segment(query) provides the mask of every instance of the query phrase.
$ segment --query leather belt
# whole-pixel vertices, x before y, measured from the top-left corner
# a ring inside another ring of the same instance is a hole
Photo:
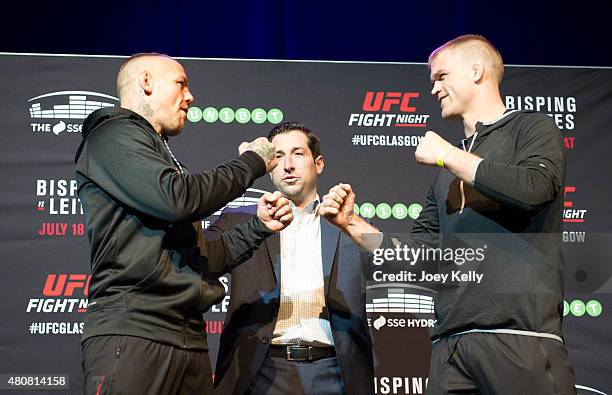
[[[336,356],[335,349],[332,347],[297,346],[291,345],[285,346],[271,345],[269,348],[269,356],[276,358],[283,358],[289,361],[297,361],[304,362],[315,361],[321,359],[334,357]]]

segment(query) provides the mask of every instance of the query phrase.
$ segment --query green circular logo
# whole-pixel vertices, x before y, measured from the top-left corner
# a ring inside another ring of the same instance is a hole
[[[420,204],[416,203],[412,203],[408,208],[408,214],[412,220],[413,219],[416,220],[419,216],[423,208]]]
[[[597,317],[601,315],[602,311],[602,306],[600,302],[596,300],[591,300],[587,302],[585,306],[587,314],[588,314],[593,317]]]
[[[222,108],[219,112],[219,119],[224,123],[230,123],[235,120],[235,115],[234,111],[230,108],[224,107],[226,108]]]
[[[569,304],[568,302],[564,300],[563,307],[563,316],[567,316],[569,314],[570,308]]]
[[[579,317],[585,314],[586,310],[585,303],[580,300],[575,300],[570,303],[570,310],[573,315]]]
[[[376,208],[376,214],[379,218],[384,219],[388,219],[391,215],[391,207],[389,204],[385,203],[380,203]]]
[[[267,114],[266,111],[260,108],[255,108],[251,113],[251,118],[253,122],[257,124],[261,124],[265,122],[267,118]]]
[[[405,219],[408,215],[408,209],[406,205],[401,203],[397,203],[391,209],[393,217],[396,219],[401,220]]]
[[[283,119],[283,114],[281,110],[274,108],[275,109],[271,109],[267,112],[267,116],[268,122],[269,122],[273,124],[279,124]]]
[[[213,123],[217,121],[219,117],[219,113],[217,109],[213,107],[208,107],[203,110],[202,116],[205,121],[209,123]]]
[[[359,215],[359,206],[356,204],[354,204],[354,213],[355,215]]]
[[[244,124],[250,121],[251,117],[251,114],[249,110],[245,108],[240,108],[236,110],[235,115],[235,120],[239,123]]]
[[[198,107],[193,106],[188,109],[187,115],[187,119],[191,122],[199,122],[202,118],[202,110]]]
[[[360,208],[360,215],[365,218],[373,218],[376,214],[376,210],[374,205],[370,203],[363,203]]]

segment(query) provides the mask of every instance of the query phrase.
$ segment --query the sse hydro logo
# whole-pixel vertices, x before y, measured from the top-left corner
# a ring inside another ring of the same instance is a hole
[[[373,319],[368,318],[368,324],[378,331],[385,327],[388,328],[434,328],[436,321],[434,318],[434,308],[433,291],[425,287],[394,284],[376,284],[367,286],[366,303],[366,313],[377,313],[381,314],[377,318]],[[409,315],[402,317],[401,313]]]
[[[213,123],[217,122],[228,123],[236,122],[241,124],[245,124],[251,122],[258,124],[262,124],[266,122],[273,124],[279,124],[283,119],[283,113],[280,109],[274,108],[267,111],[261,108],[256,108],[252,110],[244,108],[233,109],[226,107],[219,109],[213,107],[209,107],[202,109],[196,106],[191,106],[188,111],[187,115],[187,119],[191,122],[195,123],[203,121],[209,123]]]
[[[87,91],[60,91],[45,94],[29,99],[29,113],[32,120],[31,124],[32,132],[39,133],[46,133],[58,135],[64,132],[71,133],[80,133],[82,129],[82,121],[92,112],[101,108],[113,107],[118,103],[118,99],[112,96],[100,93]],[[67,123],[63,120],[81,120],[81,122],[71,122]],[[42,120],[48,120],[43,123]]]
[[[398,220],[402,220],[408,217],[414,220],[418,218],[423,208],[419,203],[413,203],[407,206],[402,203],[397,203],[392,206],[387,203],[380,203],[376,205],[367,202],[360,205],[356,204],[354,206],[354,213],[368,219],[376,217],[385,220],[392,217]]]

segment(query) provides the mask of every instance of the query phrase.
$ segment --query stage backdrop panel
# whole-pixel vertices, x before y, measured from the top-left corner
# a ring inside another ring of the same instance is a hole
[[[66,378],[63,392],[81,394],[80,338],[89,282],[89,248],[84,229],[84,217],[76,191],[74,156],[84,118],[95,109],[118,105],[115,90],[115,74],[125,58],[2,54],[0,60],[2,132],[0,136],[0,172],[2,183],[0,249],[2,272],[0,279],[0,309],[4,321],[0,329],[0,375],[41,375]],[[207,169],[236,156],[239,143],[266,135],[274,125],[291,120],[305,123],[320,135],[326,166],[319,183],[321,196],[338,181],[351,183],[357,195],[356,210],[386,232],[408,232],[420,212],[427,190],[437,170],[415,164],[414,149],[426,131],[432,129],[455,143],[462,137],[462,124],[441,120],[438,102],[431,95],[427,64],[355,63],[182,59],[195,99],[182,134],[169,141],[177,158],[192,171]],[[571,360],[574,364],[580,393],[605,393],[612,390],[610,349],[612,338],[609,221],[612,131],[612,69],[508,66],[501,90],[508,109],[534,109],[553,116],[563,135],[568,158],[563,219],[567,263],[564,329]],[[376,362],[376,389],[379,394],[420,394],[425,390],[431,345],[428,336],[434,321],[432,291],[370,279],[366,297]],[[213,365],[229,296],[205,315]],[[273,190],[269,177],[263,177],[233,206],[252,204],[263,192]],[[405,307],[402,313],[374,306],[373,300],[399,297],[416,302],[419,308]],[[0,389],[10,387],[7,376],[1,376]],[[13,381],[12,387],[24,388],[22,380]],[[202,221],[205,227],[216,218],[217,214]],[[232,279],[222,278],[229,290]]]

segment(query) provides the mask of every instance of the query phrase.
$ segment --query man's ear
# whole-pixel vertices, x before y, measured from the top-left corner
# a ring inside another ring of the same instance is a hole
[[[138,75],[138,83],[143,92],[148,96],[152,94],[153,88],[153,83],[151,74],[147,71],[141,71]]]
[[[315,160],[315,164],[318,176],[320,174],[321,174],[324,168],[324,160],[322,155],[319,155]]]
[[[477,61],[472,64],[471,69],[472,78],[473,82],[477,83],[481,81],[483,76],[484,70],[484,66],[482,62],[481,61]]]

